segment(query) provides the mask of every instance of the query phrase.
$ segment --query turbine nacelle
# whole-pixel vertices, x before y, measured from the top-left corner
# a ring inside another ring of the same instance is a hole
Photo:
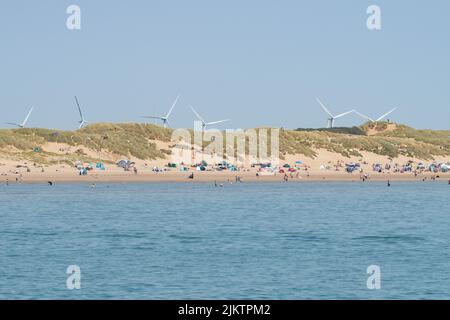
[[[81,125],[79,125],[79,129],[81,129],[89,122],[85,120],[79,103],[77,98],[75,95],[75,100],[77,105],[80,117],[80,121],[77,122]]]
[[[191,106],[190,107],[191,109],[196,116],[198,120],[202,123],[202,131],[204,131],[206,127],[212,125],[221,123],[226,122],[231,120],[229,119],[227,119],[210,122],[206,122],[203,117],[201,117],[199,113]]]
[[[27,123],[30,116],[33,111],[34,107],[31,107],[31,108],[28,113],[26,117],[23,122],[19,124],[17,123],[7,122],[6,124],[12,125],[17,127],[20,128],[25,128],[26,124]]]
[[[323,104],[319,98],[316,98],[317,102],[320,104],[323,109],[329,116],[329,117],[327,120],[327,127],[329,128],[333,128],[334,126],[334,121],[337,119],[347,115],[351,113],[355,112],[355,110],[351,110],[337,115],[333,115],[327,107]]]
[[[164,116],[143,116],[143,118],[156,119],[161,120],[164,128],[170,127],[169,122],[169,118],[174,108],[178,101],[180,96],[178,95],[172,105],[168,113]]]

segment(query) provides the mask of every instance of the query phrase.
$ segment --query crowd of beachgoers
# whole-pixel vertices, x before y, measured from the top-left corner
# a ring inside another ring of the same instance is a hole
[[[6,160],[0,160],[0,174],[6,182],[48,181],[53,180],[70,182],[75,181],[97,180],[102,181],[163,181],[168,180],[179,181],[194,180],[198,181],[207,180],[235,179],[236,176],[251,180],[259,181],[319,180],[342,180],[363,181],[388,179],[417,180],[432,180],[450,177],[450,159],[443,158],[427,161],[402,157],[393,159],[372,154],[365,154],[361,157],[346,158],[335,153],[319,150],[318,156],[313,158],[305,157],[301,155],[288,155],[277,161],[272,160],[247,162],[243,165],[229,162],[225,160],[210,161],[190,161],[193,163],[175,162],[170,162],[166,159],[151,160],[125,159],[85,162],[87,161],[76,161],[70,165],[68,161],[59,164],[43,165],[35,162]]]

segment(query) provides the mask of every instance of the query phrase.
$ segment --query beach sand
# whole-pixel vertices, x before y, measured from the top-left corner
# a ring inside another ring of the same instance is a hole
[[[244,182],[283,182],[284,173],[256,175],[257,169],[249,167],[237,172],[227,171],[212,171],[200,172],[192,169],[188,172],[181,172],[177,169],[156,173],[152,172],[153,167],[163,168],[169,162],[168,158],[152,161],[134,160],[139,173],[135,174],[131,171],[127,172],[113,164],[105,164],[105,170],[94,169],[85,176],[80,176],[74,167],[66,164],[62,165],[55,165],[44,167],[43,173],[41,166],[22,160],[0,159],[0,181],[13,183],[17,182],[30,183],[64,182],[69,183],[134,182],[214,182],[235,182],[237,175]],[[412,173],[399,173],[387,172],[381,173],[373,172],[372,167],[373,162],[384,164],[389,162],[401,164],[405,164],[409,159],[419,163],[421,159],[413,159],[402,156],[391,161],[388,157],[365,152],[361,157],[348,158],[341,155],[324,150],[316,150],[318,156],[313,159],[307,158],[303,155],[287,155],[285,159],[280,161],[280,166],[286,163],[292,166],[298,159],[308,166],[308,171],[300,170],[298,175],[287,172],[288,182],[325,181],[360,181],[364,172],[369,176],[368,181],[416,181],[429,180],[437,176],[437,180],[449,181],[450,173],[436,173],[425,172],[416,176]],[[358,172],[350,173],[345,172],[344,163],[355,162],[361,163],[362,173]],[[449,162],[450,158],[436,158],[436,162]],[[194,172],[194,179],[188,179],[190,172]],[[92,156],[104,157],[104,154],[92,154]],[[341,163],[341,167],[336,168],[337,161]],[[422,161],[427,165],[429,161]],[[322,167],[329,167],[325,171]]]

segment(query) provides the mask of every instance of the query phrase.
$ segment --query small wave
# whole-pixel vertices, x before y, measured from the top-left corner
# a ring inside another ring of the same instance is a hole
[[[418,242],[427,240],[423,237],[411,235],[369,235],[365,236],[353,237],[352,240],[361,241],[368,241],[387,242]]]
[[[292,232],[284,232],[280,234],[279,233],[278,238],[290,240],[299,240],[307,242],[311,242],[324,241],[328,240],[328,238],[310,233]]]

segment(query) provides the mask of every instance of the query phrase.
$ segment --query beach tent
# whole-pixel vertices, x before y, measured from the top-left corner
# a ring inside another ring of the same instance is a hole
[[[345,165],[346,167],[346,172],[351,173],[356,170],[359,166],[359,164],[351,163],[349,163]]]
[[[120,160],[117,162],[116,163],[117,166],[122,168],[126,170],[127,170],[135,164],[135,163],[128,160],[123,160],[125,159],[121,160]]]
[[[296,165],[301,165],[302,163],[302,161],[298,160],[296,161],[295,162]]]
[[[426,169],[425,165],[421,162],[419,162],[417,166],[418,171],[419,170],[423,170]]]
[[[290,165],[288,164],[284,164],[283,167],[286,168],[290,168]]]
[[[103,164],[104,163],[99,162],[97,163],[96,164],[96,168],[100,170],[105,170],[105,168]]]

